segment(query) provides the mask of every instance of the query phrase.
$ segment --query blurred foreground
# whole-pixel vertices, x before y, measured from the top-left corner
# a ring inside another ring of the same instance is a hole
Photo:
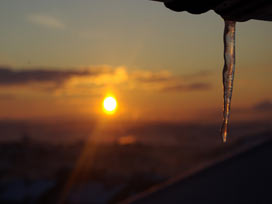
[[[255,122],[240,124],[232,124],[229,144],[223,144],[219,135],[219,125],[184,124],[155,122],[149,123],[107,123],[106,127],[97,130],[97,123],[78,121],[67,122],[61,121],[52,123],[44,122],[10,121],[1,121],[0,125],[1,139],[0,150],[1,154],[0,173],[0,202],[12,201],[32,203],[54,203],[58,202],[73,203],[116,203],[146,190],[153,186],[163,182],[170,178],[180,175],[185,175],[203,167],[208,163],[212,163],[235,154],[271,138],[271,126],[269,122]]]

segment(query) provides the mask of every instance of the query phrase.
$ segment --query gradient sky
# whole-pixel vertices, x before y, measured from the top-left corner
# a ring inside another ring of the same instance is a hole
[[[201,15],[192,15],[185,12],[181,13],[172,12],[159,3],[142,0],[137,1],[117,0],[112,1],[106,0],[33,0],[15,1],[5,0],[0,2],[0,109],[0,118],[23,118],[83,115],[93,117],[102,114],[101,107],[101,101],[106,94],[110,92],[117,97],[119,104],[119,109],[114,117],[137,119],[185,120],[200,120],[204,121],[217,119],[221,120],[222,95],[223,95],[221,79],[223,63],[223,20],[212,11]],[[247,22],[237,24],[237,65],[232,106],[233,110],[233,118],[246,120],[255,117],[270,117],[272,107],[271,83],[272,49],[272,23],[252,20]]]

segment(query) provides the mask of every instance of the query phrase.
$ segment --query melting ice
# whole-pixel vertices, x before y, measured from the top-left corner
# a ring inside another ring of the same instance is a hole
[[[228,131],[228,127],[230,115],[231,98],[232,98],[233,85],[235,69],[235,29],[236,23],[235,21],[231,21],[225,20],[224,41],[224,59],[225,61],[223,71],[223,75],[224,97],[224,105],[223,118],[223,122],[221,130],[221,135],[224,142],[226,142],[227,138]]]

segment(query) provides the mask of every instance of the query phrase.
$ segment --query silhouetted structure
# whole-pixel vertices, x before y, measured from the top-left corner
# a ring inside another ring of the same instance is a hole
[[[252,19],[272,21],[272,0],[192,0],[188,1],[184,0],[153,0],[158,1],[165,2],[166,7],[172,10],[180,12],[181,11],[187,11],[193,14],[200,14],[212,9],[213,10],[220,15],[226,20],[241,21],[246,21]]]
[[[271,185],[272,183],[272,165],[271,161],[272,151],[272,140],[270,142],[263,144],[248,151],[240,154],[232,158],[217,164],[183,180],[177,181],[158,190],[142,196],[128,203],[139,204],[150,204],[154,203],[158,204],[162,203],[167,204],[175,203],[184,204],[197,204],[201,203],[214,204],[246,203],[244,204],[257,203],[272,203]]]

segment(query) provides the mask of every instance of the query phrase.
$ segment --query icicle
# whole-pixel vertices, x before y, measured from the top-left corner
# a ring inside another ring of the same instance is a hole
[[[223,71],[223,75],[224,97],[224,107],[223,118],[223,122],[221,130],[221,135],[224,143],[225,141],[226,143],[228,132],[228,127],[230,114],[231,98],[232,98],[233,84],[235,69],[235,29],[236,23],[235,21],[231,21],[225,20],[224,41],[224,58],[225,62]]]

